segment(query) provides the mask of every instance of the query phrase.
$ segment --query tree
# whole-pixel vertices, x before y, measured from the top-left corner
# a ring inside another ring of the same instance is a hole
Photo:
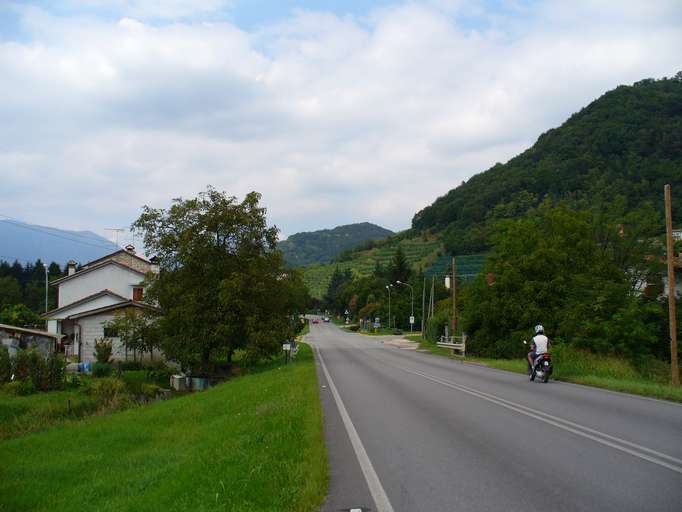
[[[12,305],[20,303],[22,299],[22,291],[19,282],[13,276],[0,277],[0,307],[7,305]]]
[[[542,323],[551,337],[596,351],[617,353],[632,357],[655,350],[661,323],[661,308],[657,303],[640,296],[632,290],[629,273],[618,265],[609,251],[605,251],[599,241],[603,227],[595,226],[588,212],[579,212],[565,205],[554,206],[546,203],[522,219],[501,222],[493,241],[493,250],[489,256],[484,271],[464,293],[463,328],[471,337],[471,350],[480,354],[502,357],[520,355],[524,350],[520,341],[529,336],[532,325]],[[490,287],[485,280],[486,272],[495,275],[495,283]]]
[[[132,227],[135,232],[142,234],[147,252],[159,257],[160,273],[148,276],[147,303],[158,305],[162,313],[157,322],[159,336],[156,345],[162,349],[167,358],[178,361],[183,367],[197,373],[209,373],[211,358],[226,357],[229,362],[235,350],[245,348],[253,358],[278,352],[291,330],[291,315],[303,309],[301,288],[303,284],[298,275],[285,268],[281,254],[277,249],[277,228],[267,226],[265,212],[259,205],[260,195],[255,192],[249,193],[242,202],[210,187],[193,199],[175,199],[169,209],[154,209],[147,206]]]
[[[388,274],[390,281],[394,283],[399,280],[400,281],[405,282],[409,281],[412,272],[401,246],[399,244],[395,253],[388,270]]]
[[[153,353],[153,348],[159,344],[159,340],[155,321],[158,314],[155,308],[142,309],[134,307],[130,307],[117,312],[113,320],[105,323],[104,326],[115,331],[126,350],[133,351],[134,357],[137,352],[148,352]]]
[[[37,327],[41,322],[41,317],[23,304],[17,304],[15,305],[7,305],[0,310],[0,323],[21,327]]]

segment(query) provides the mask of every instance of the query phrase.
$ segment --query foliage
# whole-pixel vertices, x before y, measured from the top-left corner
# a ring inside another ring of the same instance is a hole
[[[427,340],[433,343],[440,341],[440,337],[444,335],[446,325],[449,325],[450,318],[449,309],[439,309],[426,323],[426,327],[425,332]]]
[[[156,313],[152,308],[146,309],[131,307],[117,311],[113,320],[104,323],[104,327],[115,330],[123,346],[129,351],[133,351],[134,354],[138,352],[152,352],[157,343],[158,334],[155,321]]]
[[[402,248],[399,244],[394,256],[388,269],[388,277],[390,282],[394,283],[397,281],[408,282],[412,273],[410,266],[408,263]]]
[[[86,421],[70,422],[67,428],[56,428],[0,443],[0,460],[12,462],[3,465],[3,476],[0,480],[0,509],[56,512],[91,509],[126,510],[169,510],[298,511],[319,510],[326,493],[327,467],[321,408],[313,355],[309,347],[302,343],[296,363],[234,379],[207,391],[132,409],[123,414],[92,417]],[[63,412],[67,396],[60,394],[52,399]],[[0,416],[0,430],[15,425],[16,421],[6,421]],[[27,486],[27,474],[51,476],[33,479]],[[26,399],[13,397],[9,400],[20,400],[24,409]],[[163,485],[148,487],[148,482],[157,482]],[[0,415],[7,409],[0,403]]]
[[[109,406],[118,401],[125,399],[126,391],[126,386],[125,382],[119,379],[110,377],[104,377],[95,381],[89,389],[88,391],[92,396],[96,398],[97,402],[102,405]]]
[[[547,202],[521,219],[501,221],[493,240],[493,250],[487,259],[485,271],[495,275],[495,283],[490,287],[482,274],[464,292],[463,328],[471,336],[469,347],[474,354],[492,357],[520,357],[526,350],[521,341],[530,337],[532,325],[542,322],[550,338],[590,349],[595,352],[620,354],[632,358],[648,353],[663,354],[660,342],[663,310],[657,302],[638,295],[633,288],[630,275],[603,241],[604,232],[617,227],[603,224],[598,218],[563,205],[555,206]]]
[[[313,263],[328,263],[344,253],[346,259],[350,257],[350,249],[362,243],[388,237],[393,234],[391,231],[367,222],[340,226],[335,228],[315,231],[298,233],[290,236],[285,240],[278,243],[278,247],[282,252],[287,263],[293,266],[303,266]]]
[[[17,380],[4,385],[3,389],[9,393],[18,396],[25,396],[33,394],[36,390],[34,385],[30,377],[22,380]]]
[[[113,364],[96,361],[92,366],[92,375],[98,378],[103,377],[107,377],[111,375],[113,370]]]
[[[23,267],[16,259],[13,264],[0,260],[0,309],[7,306],[22,304],[35,313],[42,314],[45,310],[45,268],[42,261],[39,259],[32,263],[27,262]],[[63,276],[60,266],[53,261],[48,267],[48,277],[50,281]],[[56,287],[48,287],[48,306],[50,310],[57,306]]]
[[[0,323],[21,327],[34,327],[42,323],[40,316],[23,304],[16,304],[14,305],[5,305],[0,311]]]
[[[12,362],[8,350],[5,346],[0,344],[0,385],[5,382],[9,382],[12,374]]]
[[[40,391],[45,391],[49,389],[49,377],[46,362],[44,356],[36,350],[28,350],[27,353],[29,369],[29,377],[36,389]]]
[[[280,351],[282,340],[291,337],[290,315],[305,310],[308,300],[307,292],[298,273],[284,266],[281,253],[277,249],[277,228],[267,226],[264,208],[259,205],[260,195],[252,191],[240,202],[210,187],[195,199],[176,199],[168,210],[144,207],[142,214],[132,226],[135,231],[143,235],[147,251],[158,256],[161,272],[148,277],[147,300],[159,306],[163,313],[157,320],[158,337],[153,344],[162,349],[166,357],[199,374],[211,373],[210,362],[213,356],[224,355],[230,362],[235,350],[244,348],[252,358],[272,355]]]
[[[112,345],[112,341],[105,338],[95,339],[94,353],[97,363],[107,364],[110,362],[113,350]]]
[[[48,386],[47,389],[54,390],[62,388],[64,386],[65,382],[66,362],[64,357],[61,354],[51,353],[47,357],[46,361],[47,377],[47,382]]]
[[[30,361],[28,351],[24,350],[18,350],[13,360],[13,372],[15,380],[24,381],[29,379],[31,373],[30,366]]]
[[[503,165],[497,164],[454,189],[415,215],[412,224],[414,230],[443,232],[446,249],[454,254],[470,254],[485,251],[490,246],[495,224],[502,219],[515,218],[537,206],[548,196],[573,201],[576,206],[589,207],[596,201],[609,201],[621,197],[623,211],[628,212],[646,203],[653,204],[658,218],[662,218],[662,193],[664,183],[670,183],[673,190],[682,190],[682,117],[679,112],[682,101],[682,82],[678,79],[643,80],[631,86],[621,86],[607,93],[571,117],[560,127],[544,133],[532,147]],[[674,223],[682,223],[682,204],[673,206]],[[659,222],[659,233],[664,224]]]

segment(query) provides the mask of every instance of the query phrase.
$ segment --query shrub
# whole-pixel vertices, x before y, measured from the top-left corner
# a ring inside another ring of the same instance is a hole
[[[95,397],[100,405],[112,405],[124,399],[126,395],[126,385],[122,380],[114,378],[107,377],[99,379],[93,383],[92,387],[88,391],[91,395]]]
[[[134,371],[141,370],[145,369],[145,364],[140,361],[121,361],[117,363],[119,371],[123,372],[126,371]]]
[[[61,354],[51,353],[48,357],[46,362],[47,368],[48,383],[49,389],[60,389],[64,386],[65,378],[66,362],[64,358]]]
[[[140,388],[139,397],[147,399],[154,399],[159,393],[161,389],[160,387],[154,384],[148,383],[143,383]]]
[[[7,382],[9,382],[12,374],[12,364],[7,347],[0,345],[0,384]]]
[[[30,377],[37,391],[47,391],[49,388],[49,382],[47,366],[44,356],[36,350],[29,350],[27,353]]]
[[[112,341],[105,338],[100,338],[102,339],[95,340],[95,355],[97,363],[109,363],[112,353]]]
[[[449,321],[449,315],[447,310],[441,310],[434,314],[434,316],[429,319],[426,324],[426,339],[433,343],[439,342],[440,337],[444,335],[444,330]]]
[[[5,385],[4,388],[9,393],[20,396],[27,395],[34,393],[36,390],[30,377],[23,380],[16,380]]]
[[[27,351],[23,350],[18,350],[13,363],[13,369],[14,379],[20,381],[27,380],[30,376],[30,368],[29,359]]]
[[[349,328],[350,331],[355,332],[359,331],[360,327],[360,325],[356,324],[352,325]]]
[[[171,376],[177,372],[175,370],[169,367],[164,366],[163,368],[159,368],[151,370],[148,370],[147,375],[148,380],[153,382],[159,386],[166,388],[170,387],[170,382]]]
[[[104,363],[98,361],[98,362],[94,363],[92,367],[92,375],[98,378],[103,377],[107,377],[111,375],[113,370],[113,366],[108,363]]]

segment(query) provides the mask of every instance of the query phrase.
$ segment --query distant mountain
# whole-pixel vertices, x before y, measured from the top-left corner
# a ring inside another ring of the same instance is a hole
[[[498,219],[519,217],[549,196],[555,199],[571,201],[581,208],[606,203],[618,197],[624,198],[627,212],[647,202],[657,207],[662,214],[664,184],[670,183],[675,196],[679,197],[682,190],[682,71],[672,78],[658,80],[646,79],[629,86],[620,86],[608,92],[571,117],[561,126],[543,133],[534,145],[505,164],[497,164],[450,191],[414,216],[412,226],[414,232],[429,232],[441,235],[447,252],[458,254],[474,254],[487,250],[494,224]],[[673,204],[673,222],[678,225],[682,222],[682,207]]]
[[[365,241],[381,239],[393,234],[392,231],[370,223],[366,222],[341,226],[331,229],[327,229],[310,232],[296,233],[278,244],[287,262],[293,266],[301,266],[313,263],[328,263],[340,255],[342,251],[350,249]]]
[[[30,224],[12,220],[0,220],[0,260],[10,261],[19,260],[22,264],[40,259],[44,262],[57,262],[62,267],[68,260],[72,259],[80,263],[85,263],[117,250],[117,246],[108,240],[90,231],[72,231]]]

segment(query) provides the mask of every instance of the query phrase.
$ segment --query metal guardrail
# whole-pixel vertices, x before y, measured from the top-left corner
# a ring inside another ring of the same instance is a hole
[[[466,344],[467,336],[465,333],[460,336],[441,336],[440,340],[437,344],[437,346],[444,348],[450,349],[452,354],[454,355],[455,351],[459,351],[464,358],[466,355]]]

